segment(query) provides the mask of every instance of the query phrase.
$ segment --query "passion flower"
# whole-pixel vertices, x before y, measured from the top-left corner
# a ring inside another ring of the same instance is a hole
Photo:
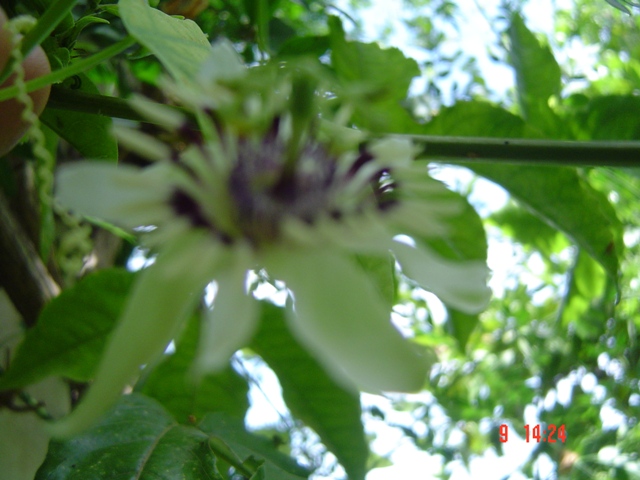
[[[115,400],[124,386],[143,365],[161,353],[201,298],[207,284],[215,280],[219,288],[213,307],[205,312],[199,351],[193,368],[201,374],[224,367],[233,353],[247,344],[258,322],[255,300],[246,292],[247,272],[264,269],[271,278],[284,281],[293,299],[287,316],[290,329],[340,385],[375,392],[420,390],[427,376],[428,363],[418,348],[402,336],[390,322],[390,307],[367,274],[354,262],[354,254],[395,256],[404,273],[447,303],[465,312],[479,312],[488,302],[487,269],[483,262],[452,263],[418,242],[414,246],[395,239],[400,233],[421,238],[446,234],[440,219],[458,210],[459,204],[441,200],[445,186],[429,177],[425,166],[414,163],[412,143],[400,138],[369,139],[364,133],[320,119],[315,113],[305,121],[294,111],[291,76],[245,69],[227,44],[213,48],[218,74],[209,70],[199,91],[167,85],[167,89],[197,119],[196,123],[162,106],[137,98],[132,105],[165,128],[170,141],[164,142],[135,130],[119,130],[120,139],[150,163],[148,167],[114,166],[96,162],[65,165],[57,176],[57,200],[79,213],[100,217],[128,228],[143,227],[142,241],[159,253],[155,262],[141,273],[118,326],[110,340],[94,383],[76,412],[53,427],[56,434],[67,435],[87,426]],[[261,79],[275,82],[259,95],[244,86],[258,84]]]

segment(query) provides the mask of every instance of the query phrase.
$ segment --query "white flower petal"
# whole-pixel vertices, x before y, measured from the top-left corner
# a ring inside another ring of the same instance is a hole
[[[132,108],[149,120],[164,127],[168,130],[178,129],[185,124],[186,120],[185,116],[175,109],[163,104],[148,100],[147,98],[137,94],[130,96],[129,102]]]
[[[57,175],[56,198],[64,206],[79,214],[98,217],[128,228],[146,225],[156,225],[170,217],[171,211],[166,202],[170,194],[170,186],[166,179],[166,167],[159,165],[143,170],[127,165],[118,166],[99,162],[79,162],[61,166]]]
[[[401,190],[403,194],[405,193],[427,199],[437,199],[444,195],[449,194],[449,190],[442,182],[431,177],[428,168],[420,162],[414,162],[409,167],[393,169],[393,178],[398,181],[402,188]]]
[[[300,246],[319,247],[334,246],[357,253],[381,253],[388,252],[392,234],[380,220],[376,212],[363,212],[357,216],[348,215],[338,221],[327,215],[317,218],[312,226],[301,220],[293,218],[284,219],[281,225],[283,236],[294,245]]]
[[[247,70],[240,56],[235,50],[232,43],[225,39],[221,39],[212,45],[211,53],[208,58],[204,63],[199,74],[199,79],[205,86],[215,82],[236,80],[246,75]]]
[[[227,367],[230,356],[237,350],[245,346],[253,334],[257,325],[257,313],[256,302],[246,294],[247,261],[243,259],[235,262],[230,266],[219,272],[216,278],[218,289],[212,310],[206,311],[200,341],[199,350],[195,366],[195,374],[199,376]]]
[[[157,140],[153,137],[131,128],[115,125],[113,128],[113,132],[120,144],[129,150],[151,161],[165,161],[171,157],[171,149],[165,144]]]
[[[342,125],[340,119],[336,121],[329,121],[321,118],[319,121],[319,127],[318,136],[319,140],[325,142],[340,151],[356,150],[359,144],[366,140],[366,136],[364,132],[352,128],[346,127]],[[341,108],[339,115],[346,114],[347,117],[351,115],[350,108]]]
[[[373,141],[367,148],[374,156],[377,164],[389,167],[402,167],[409,166],[413,160],[416,152],[416,148],[410,140],[402,138],[387,137],[382,139]]]
[[[477,313],[485,309],[490,298],[491,292],[487,286],[488,268],[484,262],[478,261],[454,262],[442,258],[425,246],[413,247],[395,240],[390,247],[400,264],[405,275],[436,295],[445,303],[466,313]]]
[[[291,312],[289,322],[292,332],[314,355],[325,367],[335,380],[348,387],[355,385],[367,391],[415,391],[421,388],[426,378],[428,368],[426,360],[419,352],[417,347],[403,338],[390,322],[390,312],[367,276],[348,260],[338,255],[324,251],[282,251],[270,253],[266,262],[267,270],[277,278],[284,280],[295,296],[295,313]]]
[[[418,201],[411,199],[402,199],[396,209],[389,213],[388,222],[398,230],[398,233],[414,233],[428,238],[447,235],[448,231],[447,226],[440,218],[455,215],[459,213],[461,209],[461,205],[450,201],[436,200],[432,202]]]
[[[213,246],[209,237],[205,234],[195,232],[183,237],[160,253],[155,263],[141,273],[130,295],[122,316],[107,345],[96,374],[94,382],[76,410],[69,416],[50,426],[50,432],[56,437],[67,437],[78,433],[92,424],[115,402],[125,386],[137,375],[140,365],[149,363],[162,354],[170,340],[175,337],[183,322],[200,298],[205,285],[212,278],[224,252]]]

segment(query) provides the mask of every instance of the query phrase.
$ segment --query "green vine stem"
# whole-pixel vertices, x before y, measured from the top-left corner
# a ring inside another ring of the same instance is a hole
[[[25,59],[35,46],[40,45],[68,14],[77,2],[77,0],[58,0],[52,4],[40,18],[32,29],[24,36],[21,46],[21,52]],[[0,76],[0,84],[4,83],[11,74],[14,62],[12,58],[6,65]]]
[[[520,164],[560,166],[640,167],[640,141],[569,141],[503,138],[405,135],[398,135],[398,137],[409,138],[420,148],[419,158],[448,163],[464,164],[485,163]]]
[[[55,71],[49,74],[26,82],[26,92],[32,92],[48,85],[61,82],[67,78],[90,69],[122,52],[136,43],[136,40],[132,36],[128,36],[96,54],[76,62],[64,68]],[[18,88],[14,85],[0,90],[0,102],[14,97],[19,93]]]
[[[410,138],[420,149],[419,158],[448,163],[490,163],[573,166],[628,167],[640,167],[640,141],[567,141],[477,137],[432,136],[427,135],[395,135],[399,137]],[[131,108],[127,101],[119,98],[93,94],[53,87],[48,108],[71,110],[139,121],[148,121]],[[172,106],[186,115],[188,113]]]
[[[400,137],[410,138],[421,149],[419,158],[450,163],[494,163],[569,166],[640,167],[640,141],[567,141],[477,137],[432,136],[428,135],[396,135]],[[118,98],[53,87],[48,108],[71,110],[139,121],[149,121],[144,119],[128,105],[128,101]],[[176,107],[172,107],[186,114],[188,113]]]
[[[78,90],[74,90],[54,85],[51,90],[47,108],[63,110],[67,110],[106,116],[137,121],[150,122],[147,118],[141,115],[131,107],[129,102],[121,98],[89,93]],[[188,115],[187,111],[183,110],[178,107],[167,106],[186,115]]]

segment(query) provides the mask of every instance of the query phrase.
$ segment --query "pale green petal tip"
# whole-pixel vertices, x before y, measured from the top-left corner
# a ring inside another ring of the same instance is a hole
[[[64,440],[78,435],[85,431],[89,428],[96,424],[100,416],[90,411],[81,411],[81,407],[74,411],[74,412],[60,420],[56,421],[52,423],[46,424],[45,429],[48,434],[55,439]]]
[[[491,297],[491,291],[487,285],[489,270],[485,263],[481,261],[454,262],[443,258],[425,246],[413,247],[396,240],[391,248],[402,268],[404,274],[424,288],[436,294],[444,303],[465,313],[472,314],[480,313],[487,307]]]
[[[151,161],[161,161],[169,159],[171,155],[171,150],[167,145],[157,140],[153,137],[145,134],[137,130],[122,126],[114,125],[113,132],[121,145]]]
[[[298,340],[305,345],[335,381],[347,389],[357,387],[362,390],[377,393],[385,391],[407,392],[420,390],[427,377],[429,365],[419,348],[403,337],[390,322],[390,310],[368,277],[347,258],[328,251],[310,252],[282,252],[282,256],[272,256],[267,267],[276,277],[284,280],[294,293],[294,308],[290,309],[287,316],[289,327]]]
[[[366,139],[365,133],[359,130],[343,126],[338,123],[329,121],[324,119],[320,119],[319,126],[319,135],[320,139],[325,141],[341,151],[357,150],[357,146]]]
[[[236,80],[246,75],[247,71],[243,63],[241,58],[235,50],[231,42],[225,39],[222,39],[213,44],[211,53],[209,58],[204,64],[199,75],[200,79],[208,82],[231,81]]]
[[[186,121],[185,116],[176,110],[168,106],[154,102],[138,94],[133,94],[129,100],[129,102],[133,109],[148,119],[168,129],[176,129],[183,125]]]
[[[56,176],[56,186],[55,193],[56,199],[62,206],[70,209],[77,214],[99,218],[127,228],[132,228],[143,225],[156,225],[170,218],[171,212],[166,201],[171,189],[166,179],[166,167],[160,164],[142,171],[136,167],[125,165],[116,166],[102,162],[76,162],[71,164],[61,166]]]
[[[391,167],[408,167],[413,160],[416,152],[416,148],[410,140],[401,138],[389,137],[374,141],[368,146],[368,150],[376,157],[378,163]]]
[[[245,291],[247,268],[252,262],[250,252],[241,250],[235,251],[236,257],[230,266],[220,271],[216,277],[218,289],[212,310],[205,310],[197,356],[191,373],[197,378],[218,371],[227,366],[230,358],[237,350],[245,346],[255,331],[258,321],[258,312],[256,303]]]
[[[96,382],[90,387],[87,393],[81,401],[77,408],[65,417],[46,426],[48,432],[52,437],[60,439],[66,439],[78,435],[97,424],[101,418],[117,401],[126,382],[126,375],[121,372],[116,372],[108,376],[98,374]]]
[[[206,375],[217,372],[228,366],[231,356],[238,350],[246,346],[253,335],[257,326],[258,317],[255,302],[242,293],[244,298],[235,297],[239,302],[224,302],[228,305],[219,304],[209,316],[208,322],[204,324],[199,349],[191,373],[196,379],[200,379]],[[213,315],[216,308],[220,309],[218,315]]]

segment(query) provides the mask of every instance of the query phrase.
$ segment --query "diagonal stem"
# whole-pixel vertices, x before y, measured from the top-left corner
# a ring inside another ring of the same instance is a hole
[[[90,69],[125,50],[135,44],[135,38],[128,36],[96,54],[76,62],[64,68],[55,71],[49,74],[26,82],[27,92],[31,92],[51,84],[61,82],[67,78]],[[18,93],[18,89],[15,85],[0,90],[0,101],[6,100],[15,97]]]
[[[34,326],[41,310],[48,301],[60,293],[60,288],[51,277],[28,236],[15,218],[3,194],[0,192],[0,285],[4,287],[16,308],[23,317],[28,326]]]

